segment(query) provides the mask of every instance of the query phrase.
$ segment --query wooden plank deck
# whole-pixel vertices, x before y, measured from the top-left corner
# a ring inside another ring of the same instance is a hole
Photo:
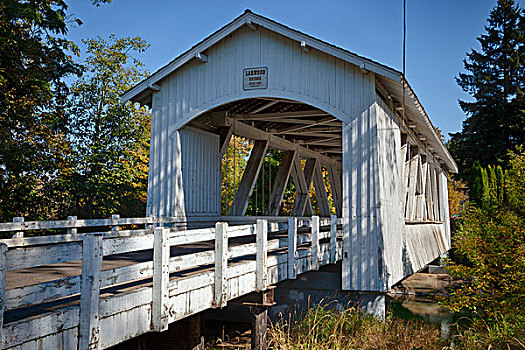
[[[228,301],[302,273],[341,259],[341,228],[334,216],[330,222],[325,221],[318,229],[319,219],[307,220],[307,226],[286,225],[284,230],[267,232],[268,222],[264,221],[249,225],[227,226],[223,237],[225,249],[217,249],[215,241],[219,231],[213,228],[179,231],[162,228],[125,231],[122,238],[114,230],[102,236],[101,246],[102,262],[97,271],[96,258],[90,258],[91,250],[83,253],[83,247],[92,246],[97,234],[70,235],[66,240],[63,236],[31,237],[2,241],[8,247],[2,268],[7,271],[5,283],[3,322],[1,345],[3,349],[22,349],[44,348],[63,349],[78,348],[103,349],[147,332],[162,330],[170,323],[207,309],[226,305]],[[288,243],[292,236],[297,242],[289,250]],[[166,242],[154,243],[164,236]],[[166,251],[163,258],[162,249]]]

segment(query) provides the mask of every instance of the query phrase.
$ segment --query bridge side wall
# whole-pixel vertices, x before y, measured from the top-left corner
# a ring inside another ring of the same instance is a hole
[[[379,147],[379,159],[380,211],[382,230],[384,267],[383,271],[385,284],[387,289],[410,274],[406,246],[406,237],[404,221],[404,211],[401,192],[403,193],[404,182],[401,175],[404,164],[401,153],[401,132],[398,120],[382,100],[377,98],[378,137]]]

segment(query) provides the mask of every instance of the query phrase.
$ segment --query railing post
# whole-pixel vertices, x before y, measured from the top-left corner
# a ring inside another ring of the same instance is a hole
[[[215,226],[215,260],[214,297],[213,306],[215,307],[222,308],[226,306],[227,302],[227,278],[228,246],[228,236],[227,234],[228,224],[223,222],[218,222]]]
[[[288,279],[296,279],[296,265],[297,243],[297,218],[288,218]]]
[[[67,220],[74,224],[77,220],[77,216],[68,216]],[[68,228],[67,231],[68,234],[77,234],[77,228]]]
[[[7,267],[6,255],[8,248],[5,243],[0,243],[0,349],[2,348],[3,340],[3,324],[5,305],[5,287]]]
[[[80,298],[80,316],[79,327],[78,350],[93,349],[99,349],[99,316],[98,312],[99,308],[100,281],[103,255],[102,234],[88,234],[83,239],[82,266],[81,297]]]
[[[331,215],[330,220],[330,263],[335,264],[337,260],[337,216],[335,215]]]
[[[118,220],[120,219],[120,215],[118,214],[113,214],[111,218],[112,221],[111,232],[117,235],[120,229],[120,228],[118,225]]]
[[[268,247],[267,242],[267,231],[268,225],[267,220],[259,219],[256,225],[256,287],[258,291],[263,291],[267,289],[267,251]]]
[[[24,236],[24,232],[22,231],[16,231],[12,238],[23,238]],[[13,222],[17,222],[22,223],[24,222],[24,217],[14,217],[13,220]]]
[[[311,260],[312,264],[311,268],[314,270],[318,270],[319,268],[319,216],[312,216],[311,227]]]
[[[168,289],[169,279],[169,263],[170,257],[169,234],[169,229],[157,227],[154,231],[154,244],[153,263],[154,267],[153,274],[152,314],[152,330],[159,332],[168,329],[168,309],[166,305],[169,299]]]

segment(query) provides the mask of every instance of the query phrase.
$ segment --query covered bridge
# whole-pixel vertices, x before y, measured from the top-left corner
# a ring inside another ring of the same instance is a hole
[[[447,185],[447,172],[457,171],[457,167],[410,85],[399,71],[330,44],[247,10],[243,14],[178,57],[127,92],[123,98],[152,107],[151,151],[147,210],[149,216],[178,217],[187,224],[208,221],[239,221],[244,217],[267,151],[270,147],[282,151],[281,163],[273,181],[270,197],[257,212],[266,217],[278,216],[285,189],[292,180],[296,191],[292,215],[299,217],[312,215],[310,188],[314,184],[319,216],[328,218],[333,210],[343,221],[342,286],[349,291],[384,292],[407,276],[417,271],[448,250],[450,243]],[[231,208],[221,208],[221,160],[233,134],[253,141],[253,147]],[[322,172],[328,173],[331,201],[328,197]]]

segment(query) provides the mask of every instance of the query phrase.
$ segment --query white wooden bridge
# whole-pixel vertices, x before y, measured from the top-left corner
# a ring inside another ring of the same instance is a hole
[[[271,217],[248,224],[250,217],[226,217],[211,228],[180,230],[166,227],[178,220],[167,218],[146,218],[2,223],[0,230],[14,232],[14,238],[0,241],[0,249],[2,330],[1,349],[104,349],[148,332],[167,330],[168,324],[208,309],[224,307],[231,300],[255,291],[264,291],[271,285],[286,279],[294,279],[297,275],[340,260],[342,247],[340,225],[336,216],[322,220],[315,216],[310,218],[287,218]],[[26,237],[32,230],[68,229],[68,234]],[[107,232],[76,233],[77,228],[90,229],[103,226],[112,228]],[[121,229],[131,225],[146,225],[144,229]]]

